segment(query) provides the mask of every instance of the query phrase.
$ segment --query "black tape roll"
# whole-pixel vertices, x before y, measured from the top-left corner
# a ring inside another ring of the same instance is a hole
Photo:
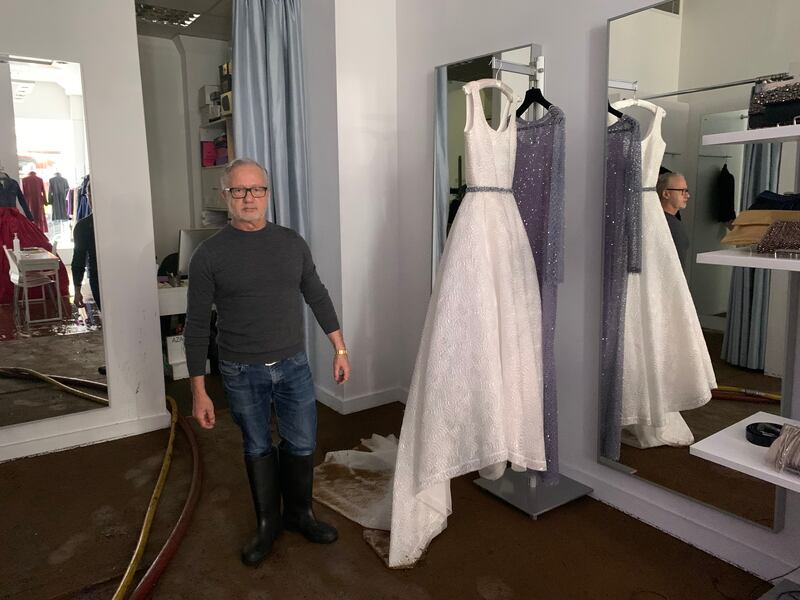
[[[746,437],[749,442],[756,445],[764,447],[769,447],[779,436],[782,430],[783,425],[774,423],[762,422],[749,424],[746,428]]]

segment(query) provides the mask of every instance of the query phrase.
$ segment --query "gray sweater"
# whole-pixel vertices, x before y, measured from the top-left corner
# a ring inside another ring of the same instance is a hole
[[[212,302],[216,306],[219,355],[221,359],[248,364],[266,363],[281,360],[304,350],[303,313],[300,294],[311,308],[318,322],[326,334],[340,329],[336,312],[325,286],[320,282],[309,248],[301,236],[292,230],[270,223],[263,229],[251,232],[239,230],[229,225],[202,243],[193,255],[190,261],[187,317],[184,335],[189,376],[203,375],[208,351]]]

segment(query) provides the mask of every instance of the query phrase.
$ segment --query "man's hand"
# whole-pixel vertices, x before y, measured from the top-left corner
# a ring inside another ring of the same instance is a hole
[[[81,291],[78,289],[79,290],[75,290],[74,299],[74,305],[79,308],[83,308],[86,306],[85,305]]]
[[[349,380],[351,371],[349,360],[347,355],[335,355],[334,360],[333,367],[334,379],[337,384],[342,384]]]
[[[213,402],[205,391],[193,393],[193,402],[192,415],[203,429],[212,429],[215,424],[215,414]]]

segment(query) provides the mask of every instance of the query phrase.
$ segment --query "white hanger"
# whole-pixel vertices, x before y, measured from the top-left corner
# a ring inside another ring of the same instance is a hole
[[[612,104],[612,107],[618,110],[629,107],[634,106],[640,107],[646,109],[656,115],[661,108],[653,103],[646,100],[632,98],[618,101]]]

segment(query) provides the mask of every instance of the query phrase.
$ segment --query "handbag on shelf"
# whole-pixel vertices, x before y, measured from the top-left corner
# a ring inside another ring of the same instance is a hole
[[[783,125],[791,125],[800,121],[800,79],[792,75],[784,75],[773,79],[760,81],[753,86],[748,113],[748,129],[753,129]]]
[[[800,211],[784,210],[748,210],[740,213],[732,223],[733,227],[721,241],[722,244],[734,246],[746,246],[759,244],[773,223],[795,221],[800,222]]]
[[[779,221],[770,225],[766,233],[758,244],[756,251],[760,253],[773,253],[783,251],[795,251],[800,250],[800,221]]]

